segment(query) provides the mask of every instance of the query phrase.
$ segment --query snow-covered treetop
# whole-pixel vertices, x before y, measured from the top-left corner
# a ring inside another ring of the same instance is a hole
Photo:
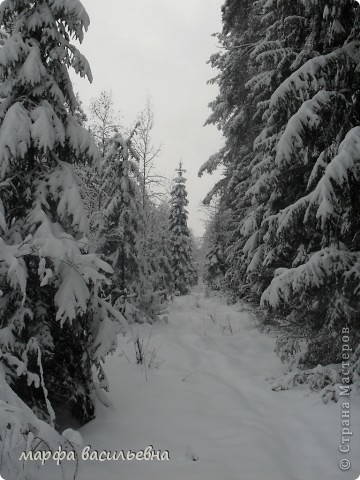
[[[35,31],[40,28],[44,28],[51,27],[54,20],[59,21],[65,16],[70,20],[67,23],[67,29],[69,34],[82,42],[84,34],[84,30],[87,31],[90,21],[89,17],[86,12],[82,4],[79,0],[49,0],[45,2],[41,2],[32,0],[4,0],[0,6],[0,24],[3,24],[4,18],[6,18],[7,12],[15,13],[17,14],[26,11],[27,13],[17,25],[14,31],[21,31],[26,25],[29,31]],[[35,14],[29,13],[32,9]]]
[[[76,102],[67,70],[70,66],[80,75],[92,81],[92,75],[88,62],[75,46],[70,43],[72,37],[82,42],[84,31],[88,28],[89,18],[80,1],[76,0],[23,1],[5,0],[0,4],[0,24],[6,24],[13,20],[12,34],[5,42],[0,51],[0,68],[5,74],[5,81],[1,88],[1,97],[5,98],[11,91],[14,96],[18,96],[24,99],[29,93],[27,86],[36,89],[31,94],[37,98],[47,98],[47,91],[58,104],[66,102],[71,112],[75,108]],[[5,115],[7,102],[3,100],[1,108],[1,118]]]
[[[89,24],[89,19],[82,4],[78,0],[24,1],[6,0],[0,4],[0,24],[6,24],[12,21],[12,33],[5,41],[0,51],[0,74],[3,80],[0,86],[0,117],[2,124],[0,147],[0,177],[4,178],[9,168],[18,159],[24,159],[30,148],[36,148],[40,155],[50,155],[58,146],[71,151],[75,157],[86,155],[93,160],[98,160],[99,154],[94,142],[88,132],[78,124],[74,116],[77,104],[67,69],[71,67],[79,74],[92,80],[91,70],[86,59],[70,41],[72,37],[82,42],[83,34]],[[68,153],[66,157],[53,160],[57,161],[62,160],[72,163]]]
[[[180,160],[179,166],[177,170],[178,176],[174,179],[174,183],[173,187],[171,191],[171,202],[170,223],[171,227],[175,225],[181,225],[184,227],[184,231],[186,235],[190,235],[187,228],[187,221],[188,213],[186,207],[188,204],[187,193],[185,185],[186,181],[185,177],[183,175],[184,171],[182,163]]]

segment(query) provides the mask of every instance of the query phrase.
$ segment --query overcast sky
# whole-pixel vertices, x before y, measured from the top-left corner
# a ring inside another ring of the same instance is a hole
[[[208,103],[216,97],[217,87],[205,83],[217,73],[206,63],[212,53],[217,52],[216,39],[210,35],[221,30],[221,6],[224,0],[81,0],[91,19],[90,27],[85,37],[81,50],[90,63],[94,79],[91,85],[85,80],[75,79],[75,90],[79,92],[84,104],[88,106],[92,97],[97,97],[102,89],[112,91],[116,109],[121,111],[123,125],[130,125],[144,106],[148,95],[151,97],[155,112],[154,143],[163,145],[160,157],[157,161],[158,171],[171,179],[175,174],[175,169],[182,157],[186,173],[189,198],[189,225],[197,236],[203,233],[202,213],[198,210],[201,201],[219,176],[205,176],[198,178],[197,173],[201,165],[221,147],[222,141],[219,131],[213,126],[202,127],[210,113]]]

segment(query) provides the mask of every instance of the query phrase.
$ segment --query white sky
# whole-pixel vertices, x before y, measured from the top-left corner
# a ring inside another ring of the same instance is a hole
[[[86,81],[73,77],[75,90],[79,92],[85,106],[104,89],[112,91],[116,109],[120,111],[123,125],[130,125],[145,105],[146,97],[150,95],[155,111],[154,143],[163,145],[160,157],[157,161],[157,171],[170,178],[175,176],[175,169],[182,157],[186,173],[189,198],[189,225],[197,236],[203,233],[202,212],[198,210],[201,201],[220,175],[198,178],[197,173],[202,164],[222,146],[221,133],[213,126],[202,127],[210,113],[207,104],[216,97],[217,87],[205,83],[217,73],[207,63],[211,54],[217,52],[216,39],[210,35],[221,30],[221,6],[224,0],[81,0],[91,19],[91,25],[80,48],[81,52],[86,55],[91,67],[94,79],[91,85]]]

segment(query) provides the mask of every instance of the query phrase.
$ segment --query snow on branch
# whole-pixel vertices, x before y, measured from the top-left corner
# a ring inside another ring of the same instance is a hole
[[[31,137],[30,133],[31,127],[31,120],[28,111],[24,108],[22,104],[17,102],[9,108],[2,123],[0,134],[0,179],[3,180],[7,175],[11,160],[17,157],[24,158],[31,144]]]
[[[101,158],[100,153],[93,137],[90,132],[80,125],[72,115],[68,115],[67,119],[66,130],[66,136],[69,140],[71,146],[76,156],[79,157],[82,155],[85,155],[93,161],[95,165],[99,165]]]
[[[54,13],[61,17],[65,14],[69,18],[68,22],[69,28],[75,36],[81,43],[84,37],[84,30],[87,31],[90,24],[90,19],[85,9],[82,4],[79,0],[50,0],[49,3]]]
[[[306,130],[310,130],[318,128],[323,118],[320,112],[325,106],[330,106],[336,96],[336,92],[332,92],[321,90],[310,99],[304,102],[296,113],[289,120],[277,146],[277,151],[275,161],[278,167],[283,168],[294,164],[294,153],[304,148],[304,140],[306,140]]]
[[[308,95],[309,87],[316,91],[327,87],[329,79],[334,77],[334,72],[331,66],[333,62],[341,62],[347,70],[349,67],[349,60],[352,64],[359,65],[360,61],[360,41],[354,41],[326,55],[320,55],[310,59],[303,65],[299,69],[294,72],[276,89],[271,98],[269,108],[270,112],[276,111],[280,103],[286,101],[287,97],[295,92],[301,95]]]
[[[291,302],[297,296],[302,295],[304,291],[308,291],[314,288],[318,288],[324,285],[327,280],[337,277],[344,276],[360,259],[360,253],[356,252],[350,252],[343,250],[339,250],[333,247],[329,247],[316,252],[306,263],[294,268],[287,269],[283,268],[275,270],[275,276],[270,285],[264,292],[261,298],[261,306],[269,305],[274,308],[278,308],[285,303]]]
[[[349,178],[351,174],[357,180],[359,176],[360,160],[360,125],[350,130],[340,145],[337,156],[328,164],[323,175],[311,196],[311,205],[316,203],[318,206],[316,217],[321,219],[323,224],[326,220],[328,216],[333,216],[338,214],[335,207],[339,205],[339,197],[336,191],[336,186],[341,187],[342,195],[344,195],[344,189],[349,188]]]
[[[298,221],[300,217],[304,218],[304,216],[306,209],[309,204],[311,195],[309,195],[302,197],[295,202],[279,212],[278,214],[273,216],[276,220],[277,229],[276,230],[276,235],[281,236],[288,232],[294,231],[294,226]],[[270,216],[263,221],[265,222],[269,221]]]
[[[214,172],[221,163],[222,163],[225,152],[226,154],[226,149],[224,146],[220,151],[213,155],[201,166],[199,170],[198,175],[200,178],[206,172],[210,174]]]

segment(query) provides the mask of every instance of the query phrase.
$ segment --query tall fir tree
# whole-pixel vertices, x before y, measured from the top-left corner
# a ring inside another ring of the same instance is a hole
[[[70,41],[72,37],[81,42],[89,23],[88,15],[79,0],[17,0],[4,0],[0,6],[0,24],[13,27],[0,52],[1,81],[0,88],[0,175],[1,185],[0,208],[0,276],[2,295],[0,301],[1,334],[0,338],[1,360],[6,380],[16,395],[23,399],[37,415],[54,425],[61,426],[56,414],[60,417],[65,410],[81,424],[94,417],[93,395],[95,379],[92,372],[94,366],[102,386],[107,387],[101,363],[105,355],[116,346],[115,327],[110,315],[122,319],[100,296],[101,289],[107,281],[105,275],[112,273],[111,267],[93,254],[88,253],[88,226],[72,164],[78,157],[85,156],[93,162],[99,161],[99,153],[88,131],[78,124],[76,117],[77,103],[68,72],[68,66],[91,81],[91,72],[87,61]]]
[[[187,193],[185,184],[186,180],[183,175],[184,171],[181,160],[177,171],[178,175],[174,181],[174,185],[171,191],[171,206],[169,218],[170,240],[172,259],[172,263],[175,289],[182,294],[188,293],[190,287],[196,283],[197,277],[190,231],[187,224],[188,214],[186,207],[188,204]]]

